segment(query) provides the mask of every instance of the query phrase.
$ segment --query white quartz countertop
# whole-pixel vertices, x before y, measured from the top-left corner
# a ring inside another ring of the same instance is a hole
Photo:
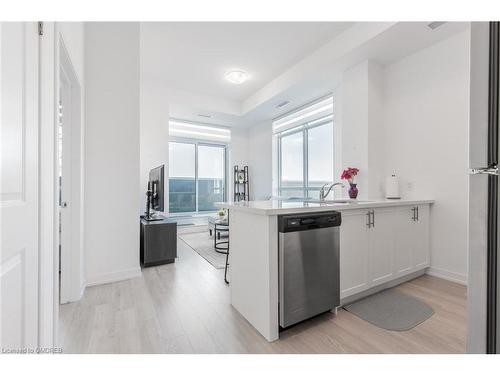
[[[372,200],[360,201],[352,200],[347,203],[329,202],[317,202],[299,201],[277,200],[254,201],[234,202],[220,202],[215,204],[217,207],[232,210],[237,210],[262,215],[276,215],[291,214],[313,212],[332,211],[330,210],[340,211],[370,208],[374,208],[426,204],[431,204],[435,200],[417,200],[395,199],[381,199],[377,200]]]

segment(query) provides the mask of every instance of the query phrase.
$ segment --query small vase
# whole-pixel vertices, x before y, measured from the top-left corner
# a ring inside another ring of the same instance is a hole
[[[350,198],[352,199],[356,199],[358,194],[357,184],[351,183],[348,192]]]

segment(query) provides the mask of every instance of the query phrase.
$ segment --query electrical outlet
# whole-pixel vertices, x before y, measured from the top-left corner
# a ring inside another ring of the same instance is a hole
[[[407,185],[407,187],[408,191],[414,190],[413,189],[413,184],[412,182],[408,182]]]

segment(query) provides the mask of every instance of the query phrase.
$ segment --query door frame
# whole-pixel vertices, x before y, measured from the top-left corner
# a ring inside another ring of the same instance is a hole
[[[57,112],[56,83],[56,69],[55,22],[43,22],[43,35],[40,35],[40,87],[39,91],[40,97],[40,158],[39,162],[40,176],[40,195],[39,226],[40,256],[39,269],[40,276],[39,285],[39,346],[52,347],[56,345],[58,312],[58,290],[56,268],[56,214],[57,210],[56,187],[56,155],[55,148]]]
[[[58,247],[58,222],[57,153],[56,148],[59,94],[60,55],[61,49],[64,45],[59,28],[56,22],[43,22],[42,33],[40,37],[39,101],[40,105],[39,115],[40,125],[39,153],[40,157],[39,164],[40,179],[39,188],[40,205],[39,210],[39,247],[40,251],[39,272],[39,346],[48,347],[57,346],[59,310],[59,277],[58,268],[59,264]],[[82,183],[73,185],[79,187],[81,194],[80,200],[81,208],[79,215],[81,222],[79,235],[83,237],[83,173],[84,128],[81,114],[78,118],[81,122],[80,133],[80,178]],[[81,276],[80,295],[86,285],[83,276],[83,264],[80,264]],[[79,242],[83,251],[83,238]],[[83,258],[82,252],[79,259]],[[79,108],[83,111],[83,105]]]

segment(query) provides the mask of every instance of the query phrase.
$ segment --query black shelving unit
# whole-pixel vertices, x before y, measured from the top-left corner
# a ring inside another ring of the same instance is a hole
[[[234,202],[243,201],[249,201],[249,173],[248,166],[244,166],[241,170],[238,165],[234,165]]]

